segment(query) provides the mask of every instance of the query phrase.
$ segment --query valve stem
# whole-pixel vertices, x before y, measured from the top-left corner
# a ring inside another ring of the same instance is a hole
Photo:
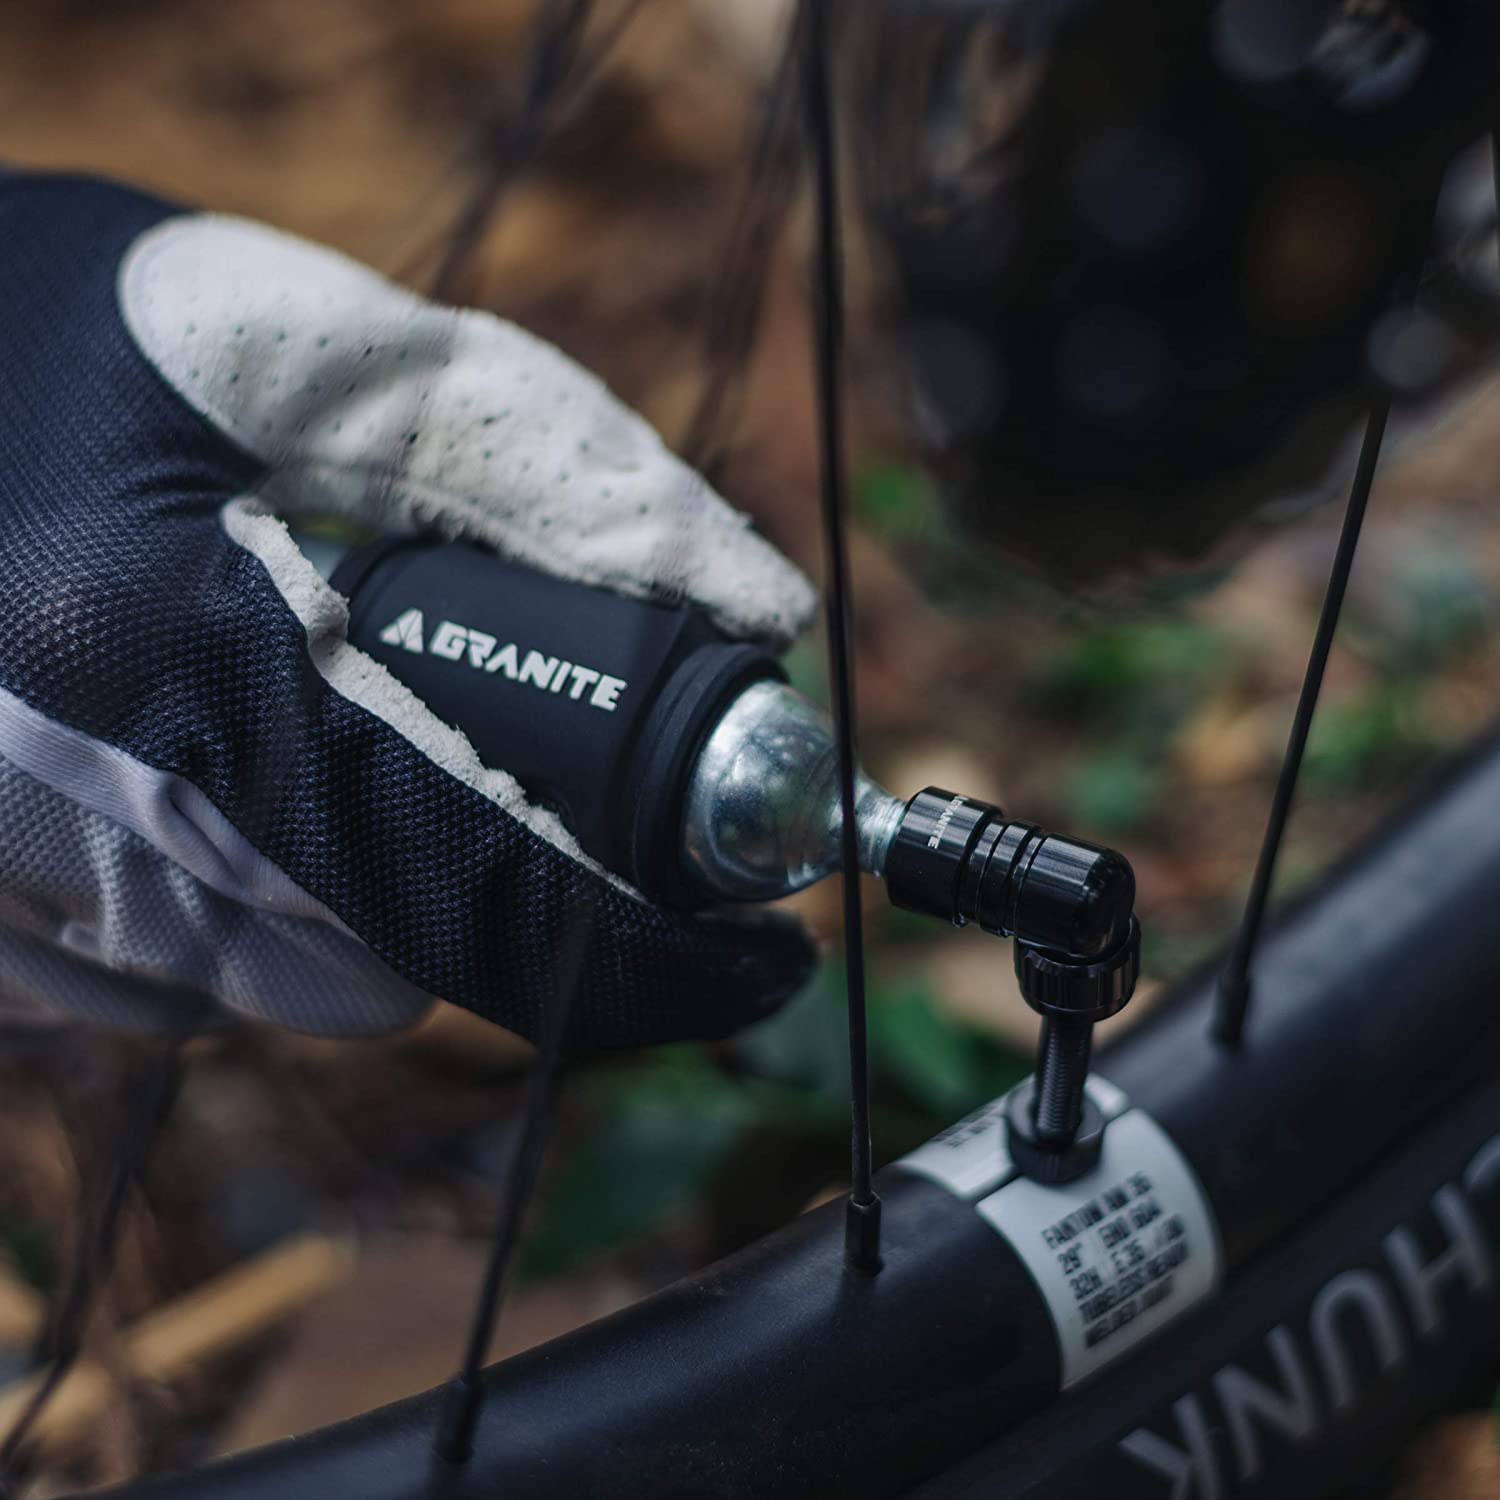
[[[1006,1107],[1007,1143],[1013,1164],[1032,1179],[1054,1185],[1073,1180],[1091,1170],[1101,1155],[1105,1121],[1085,1092],[1095,1024],[1118,1012],[1130,1000],[1139,976],[1140,935],[1138,922],[1132,915],[1126,937],[1114,950],[1094,962],[1073,959],[1019,940],[1014,947],[1015,968],[1024,999],[1043,1017],[1036,1076],[1012,1092]]]
[[[1093,1022],[1072,1017],[1043,1015],[1034,1096],[1035,1127],[1038,1142],[1066,1150],[1076,1136],[1082,1122],[1085,1098],[1084,1090],[1091,1056]]]

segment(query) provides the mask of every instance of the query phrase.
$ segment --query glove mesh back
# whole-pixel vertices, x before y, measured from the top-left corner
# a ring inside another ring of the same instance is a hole
[[[606,883],[430,762],[383,722],[330,691],[309,659],[304,632],[257,559],[230,543],[217,518],[225,501],[254,489],[262,467],[227,441],[163,383],[129,338],[115,302],[115,270],[131,241],[173,209],[120,188],[60,179],[20,179],[0,190],[0,268],[10,292],[10,336],[0,350],[0,409],[8,419],[0,478],[0,683],[39,711],[197,785],[261,854],[333,911],[402,977],[532,1037],[554,993],[565,935],[588,933],[572,1036],[575,1048],[724,1035],[777,1007],[807,976],[811,951],[791,923],[690,920],[647,906]]]

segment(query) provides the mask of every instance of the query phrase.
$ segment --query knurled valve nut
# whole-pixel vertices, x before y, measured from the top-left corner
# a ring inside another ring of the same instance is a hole
[[[1079,1128],[1070,1142],[1063,1146],[1041,1141],[1037,1136],[1033,1104],[1037,1082],[1033,1078],[1025,1081],[1012,1090],[1005,1104],[1007,1147],[1012,1164],[1028,1179],[1048,1185],[1060,1185],[1084,1176],[1096,1166],[1101,1156],[1106,1122],[1098,1106],[1085,1095]]]
[[[1091,964],[1060,958],[1018,940],[1014,945],[1013,962],[1021,992],[1030,1007],[1038,1013],[1093,1024],[1117,1014],[1131,999],[1140,974],[1140,932],[1138,920],[1132,916],[1128,935],[1114,951]]]

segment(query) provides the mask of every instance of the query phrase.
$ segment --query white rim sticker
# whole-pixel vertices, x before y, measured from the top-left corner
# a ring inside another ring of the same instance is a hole
[[[1077,1182],[1049,1187],[1020,1177],[978,1202],[977,1211],[1011,1244],[1026,1266],[1049,1308],[1059,1341],[1064,1390],[1087,1379],[1214,1293],[1222,1275],[1222,1253],[1210,1206],[1190,1166],[1169,1136],[1142,1110],[1132,1108],[1109,1123],[1099,1166]]]
[[[1007,1151],[1003,1115],[1007,1095],[978,1109],[898,1161],[897,1165],[927,1178],[961,1197],[977,1200],[1013,1175],[1013,1167]],[[1091,1074],[1086,1083],[1086,1091],[1107,1121],[1124,1112],[1128,1103],[1122,1090],[1097,1074]]]

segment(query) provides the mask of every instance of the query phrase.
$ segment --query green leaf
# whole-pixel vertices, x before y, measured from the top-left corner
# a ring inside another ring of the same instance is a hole
[[[545,1193],[540,1217],[528,1236],[520,1267],[522,1276],[555,1275],[590,1255],[640,1239],[691,1208],[754,1120],[754,1103],[700,1054],[685,1048],[663,1050],[643,1067],[607,1070],[584,1084],[597,1113],[598,1125],[572,1156],[562,1174]]]
[[[49,1291],[54,1284],[57,1272],[57,1250],[45,1226],[30,1219],[0,1218],[0,1253],[10,1260],[23,1280],[31,1286],[43,1292]]]
[[[734,1045],[740,1063],[757,1078],[794,1087],[815,1107],[821,1107],[831,1116],[846,1113],[850,1077],[843,966],[836,963],[825,963],[805,991],[774,1016],[742,1033]]]
[[[1231,645],[1221,633],[1186,618],[1149,621],[1121,621],[1082,632],[1031,674],[1026,692],[1037,712],[1070,725],[1109,734],[1112,744],[1127,736],[1134,748],[1154,754],[1167,744],[1180,721],[1231,661]]]
[[[944,1125],[1006,1090],[1029,1070],[1026,1061],[977,1030],[943,1013],[926,987],[913,984],[902,989],[884,989],[871,995],[869,1029],[873,1067],[899,1085],[908,1099]],[[997,948],[997,962],[1004,959],[1004,951]]]
[[[826,707],[829,700],[825,657],[819,636],[809,635],[798,641],[782,656],[782,665],[787,674],[789,684],[809,699]]]
[[[1327,792],[1351,793],[1364,790],[1420,761],[1434,745],[1417,705],[1412,684],[1400,682],[1381,682],[1350,700],[1322,705],[1312,725],[1303,770],[1307,784]]]
[[[1400,625],[1396,641],[1396,665],[1408,671],[1428,671],[1478,638],[1486,628],[1491,611],[1489,593],[1472,560],[1454,539],[1442,539],[1414,549],[1405,557],[1395,586],[1400,609]]]
[[[916,469],[903,465],[877,464],[864,469],[856,478],[853,495],[855,513],[862,524],[874,535],[888,542],[900,543],[941,532],[943,523],[935,490],[928,478]]]
[[[724,1070],[705,1049],[692,1046],[662,1048],[635,1062],[600,1066],[575,1082],[594,1125],[544,1193],[520,1263],[521,1276],[557,1275],[586,1257],[639,1240],[696,1208],[737,1151],[748,1152],[771,1137],[804,1141],[808,1152],[846,1149],[849,1120],[849,1058],[842,970],[827,964],[809,989],[776,1016],[745,1032],[733,1045],[737,1071]],[[944,1015],[920,984],[871,991],[869,1014],[882,1155],[900,1154],[1025,1075],[1028,1062],[975,1029]]]
[[[1069,817],[1076,825],[1109,833],[1127,832],[1145,822],[1153,810],[1161,789],[1161,774],[1159,766],[1142,755],[1123,748],[1092,756],[1075,767],[1066,780],[1064,794]]]
[[[892,946],[929,945],[934,937],[934,926],[931,916],[886,903],[871,914],[867,914],[870,936],[874,941]]]

